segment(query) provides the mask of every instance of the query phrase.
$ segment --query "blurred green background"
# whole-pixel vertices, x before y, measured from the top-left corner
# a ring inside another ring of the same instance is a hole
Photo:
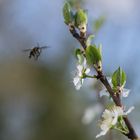
[[[72,83],[73,73],[76,67],[76,61],[73,54],[75,49],[80,46],[76,40],[72,37],[63,21],[62,10],[64,0],[27,0],[0,0],[0,140],[94,140],[96,135],[100,130],[98,126],[98,121],[103,110],[106,98],[100,99],[98,97],[99,90],[101,89],[100,83],[94,81],[88,80],[85,81],[84,85],[80,91],[76,91]],[[139,32],[140,23],[139,12],[139,0],[127,0],[121,1],[105,0],[68,0],[74,8],[82,7],[88,10],[89,21],[88,28],[90,32],[94,32],[96,36],[94,42],[103,44],[103,55],[104,69],[105,73],[109,75],[120,65],[127,73],[127,88],[131,88],[131,93],[129,98],[123,100],[127,108],[133,105],[137,108],[129,115],[129,117],[140,136],[140,118],[139,109],[140,105],[139,100],[140,95],[139,93],[140,89],[139,72],[140,66],[139,61]],[[22,50],[30,48],[36,45],[38,41],[41,46],[50,45],[49,49],[43,51],[38,61],[30,60],[28,58],[28,53],[23,53]],[[113,130],[104,137],[99,138],[110,140],[125,139],[125,137]],[[93,120],[88,122],[83,117],[86,110],[90,109],[94,111],[88,113],[93,115]]]

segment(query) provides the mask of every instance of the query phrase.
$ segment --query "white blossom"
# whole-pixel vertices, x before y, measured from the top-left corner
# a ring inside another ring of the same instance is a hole
[[[94,120],[96,116],[100,114],[103,109],[104,108],[100,105],[102,104],[97,103],[99,104],[97,104],[93,106],[88,107],[84,112],[84,114],[82,118],[82,123],[87,125],[88,124],[89,124]]]
[[[125,88],[123,88],[121,93],[123,97],[128,97],[128,96],[130,92],[130,90]]]
[[[123,87],[118,87],[118,88],[120,91],[121,96],[125,98],[128,97],[128,96],[130,92],[130,90]],[[100,92],[100,94],[99,92],[100,97],[105,96],[109,96],[109,94],[106,88],[104,87]],[[107,79],[111,87],[113,87],[111,78],[109,77],[107,77]]]
[[[73,83],[74,83],[76,89],[79,90],[81,87],[84,81],[84,77],[83,76],[88,74],[90,71],[89,67],[88,69],[87,67],[86,60],[85,57],[82,63],[77,65],[77,68],[75,76],[73,79]]]
[[[130,113],[134,108],[135,107],[131,107],[128,111],[124,112],[123,108],[118,106],[114,106],[109,109],[105,109],[104,113],[103,111],[102,119],[100,124],[101,132],[95,137],[97,138],[106,134],[111,128],[117,124],[118,120],[118,119],[120,116],[124,116]]]

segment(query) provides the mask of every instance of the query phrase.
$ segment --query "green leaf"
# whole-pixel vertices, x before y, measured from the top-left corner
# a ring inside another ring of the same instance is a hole
[[[118,85],[120,87],[125,85],[126,81],[126,75],[124,71],[119,67],[113,74],[112,77],[112,83],[114,88],[116,88]]]
[[[98,49],[98,50],[101,55],[102,58],[102,44],[97,45],[99,46]]]
[[[103,25],[105,21],[105,17],[102,16],[100,17],[96,20],[95,20],[93,24],[93,28],[94,32],[96,32],[97,33]]]
[[[75,51],[75,55],[78,60],[79,64],[82,64],[84,59],[83,53],[81,49],[76,49]]]
[[[98,62],[100,62],[102,58],[101,55],[100,49],[95,46],[97,45],[91,45],[87,47],[86,49],[86,53],[87,63],[88,61],[89,65],[94,64],[98,64]]]
[[[82,50],[78,48],[78,49],[75,50],[75,55],[77,56],[78,55],[82,55]]]
[[[73,19],[73,13],[72,13],[70,4],[67,2],[66,2],[63,7],[63,12],[64,22],[67,24],[72,23]]]
[[[86,12],[82,9],[80,9],[76,12],[75,17],[75,26],[77,27],[81,25],[86,25],[87,23],[87,16]]]
[[[93,35],[89,35],[86,41],[86,46],[92,45],[91,44],[92,39],[93,40],[95,36]]]

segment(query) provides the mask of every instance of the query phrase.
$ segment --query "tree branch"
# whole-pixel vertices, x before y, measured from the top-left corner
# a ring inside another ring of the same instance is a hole
[[[120,96],[116,96],[106,77],[103,73],[103,71],[97,71],[96,69],[97,75],[98,73],[97,77],[102,83],[106,88],[108,91],[114,102],[117,106],[123,107],[122,103],[121,102]],[[131,123],[127,117],[126,115],[124,118],[123,116],[123,119],[125,123],[128,128],[129,132],[128,134],[123,133],[124,135],[128,137],[128,138],[132,140],[137,139],[138,139],[138,137]],[[71,34],[72,34],[74,38],[78,40],[79,44],[80,43],[84,50],[86,50],[86,37],[81,37],[76,30],[74,26],[71,26],[69,29]]]

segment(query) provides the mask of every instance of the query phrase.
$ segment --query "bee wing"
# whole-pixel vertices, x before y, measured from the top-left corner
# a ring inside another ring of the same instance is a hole
[[[21,51],[26,52],[33,50],[31,49],[26,49]]]
[[[48,46],[44,46],[40,47],[40,49],[42,49],[51,48]]]

